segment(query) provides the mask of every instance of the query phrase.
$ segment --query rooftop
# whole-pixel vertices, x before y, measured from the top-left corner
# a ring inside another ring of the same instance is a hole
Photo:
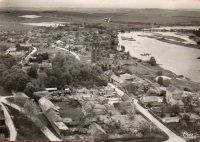
[[[68,130],[69,128],[62,122],[57,122],[53,121],[53,123],[59,128],[57,129],[64,130]]]
[[[144,103],[153,102],[158,102],[157,96],[145,96],[147,97],[143,97],[142,99]]]

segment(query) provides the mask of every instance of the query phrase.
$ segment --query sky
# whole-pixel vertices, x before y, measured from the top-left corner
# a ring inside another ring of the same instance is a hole
[[[183,9],[181,8],[188,9],[199,9],[200,11],[200,0],[0,0],[0,7],[47,7],[77,7],[100,8],[152,8],[171,9]]]

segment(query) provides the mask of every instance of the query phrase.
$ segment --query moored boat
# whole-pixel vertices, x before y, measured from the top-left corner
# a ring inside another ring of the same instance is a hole
[[[136,40],[132,37],[127,37],[121,36],[122,41],[123,40],[134,41]]]

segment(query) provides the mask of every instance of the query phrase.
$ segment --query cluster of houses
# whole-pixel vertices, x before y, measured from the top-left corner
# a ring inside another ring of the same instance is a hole
[[[167,95],[163,96],[157,95],[160,93],[154,93],[154,95],[144,95],[140,98],[140,102],[144,105],[150,107],[151,107],[151,109],[155,114],[159,115],[164,113],[166,117],[160,118],[163,122],[167,123],[174,122],[180,122],[180,120],[182,120],[184,114],[186,114],[190,116],[190,120],[196,122],[196,123],[200,123],[200,115],[194,112],[198,112],[200,104],[200,96],[198,93],[194,93],[186,91],[183,91],[174,86],[170,85],[169,87],[157,87],[157,92],[158,90],[163,92]],[[186,109],[186,105],[183,101],[184,97],[185,99],[186,97],[190,97],[190,105],[191,105],[193,109],[191,112],[187,112]],[[170,109],[170,108],[175,105],[176,105],[180,108],[180,112],[179,115],[173,116],[168,115],[170,114],[174,111]],[[165,105],[165,110],[162,110],[163,105]],[[165,102],[164,100],[165,98]]]
[[[72,95],[70,89],[61,90],[57,90],[57,88],[46,88],[45,91],[34,92],[34,96],[38,101],[40,107],[43,112],[55,130],[63,139],[67,139],[71,136],[77,134],[81,137],[83,137],[86,139],[96,139],[107,138],[110,136],[109,127],[108,128],[109,123],[118,123],[122,121],[120,124],[127,129],[130,130],[129,114],[135,115],[135,107],[132,102],[132,99],[128,95],[124,94],[118,94],[114,89],[109,86],[106,87],[101,89],[89,89],[84,88],[76,90],[76,94]],[[69,115],[68,111],[72,112]],[[146,121],[142,118],[141,116],[141,120]],[[135,129],[132,130],[135,132]]]
[[[12,46],[6,50],[6,54],[9,55],[22,57],[26,54],[30,53],[32,49],[32,45],[30,44],[19,44],[19,46],[18,47],[14,46]]]

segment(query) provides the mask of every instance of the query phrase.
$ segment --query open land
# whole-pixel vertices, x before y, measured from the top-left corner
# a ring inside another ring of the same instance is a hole
[[[80,9],[82,8],[76,9],[64,9],[68,11],[57,11],[50,14],[48,12],[38,11],[34,11],[34,8],[32,11],[28,11],[25,9],[21,8],[22,11],[10,11],[6,14],[3,10],[1,11],[0,12],[0,17],[1,21],[0,25],[0,30],[8,31],[9,30],[24,30],[29,29],[35,27],[31,25],[23,25],[19,23],[36,23],[47,22],[58,21],[62,22],[83,23],[105,23],[104,17],[105,18],[112,17],[110,22],[113,23],[135,23],[135,27],[136,27],[142,24],[153,23],[155,23],[161,25],[200,25],[200,22],[199,11],[195,11],[173,10],[151,9],[138,9],[134,10],[130,9]],[[42,16],[34,19],[20,17],[18,16],[23,16],[26,12],[26,15],[33,15]]]
[[[91,138],[95,138],[92,127],[97,127],[98,131],[104,137],[98,136],[98,139],[104,139],[108,138],[112,141],[119,140],[157,141],[163,141],[169,138],[169,141],[177,141],[186,142],[179,130],[177,128],[191,132],[191,126],[200,121],[189,117],[191,122],[180,115],[184,109],[199,116],[199,98],[200,84],[194,82],[188,79],[182,78],[170,71],[164,69],[154,62],[144,61],[131,57],[129,52],[119,51],[116,48],[118,41],[110,42],[110,38],[115,41],[118,33],[116,32],[126,30],[125,26],[128,24],[129,30],[135,28],[143,28],[148,27],[152,22],[155,25],[200,25],[199,11],[148,9],[133,10],[129,9],[69,9],[61,11],[28,11],[22,8],[22,11],[18,11],[0,12],[0,19],[2,19],[0,29],[5,31],[24,30],[24,34],[14,32],[15,37],[18,41],[18,33],[26,41],[25,46],[29,46],[29,42],[38,45],[35,57],[19,67],[14,63],[10,70],[5,68],[11,72],[16,71],[16,74],[23,75],[20,85],[27,81],[23,88],[18,89],[17,83],[11,84],[17,80],[15,72],[11,78],[7,73],[1,75],[5,89],[9,90],[22,91],[35,102],[30,109],[30,113],[32,110],[40,107],[41,110],[34,110],[33,115],[41,114],[44,121],[49,121],[48,126],[53,135],[66,139],[71,138],[76,139]],[[18,131],[17,139],[47,139],[32,122],[29,121],[26,116],[9,107],[10,114],[14,116],[14,124]],[[101,45],[102,53],[96,62],[91,65],[93,50],[91,46],[94,42],[96,33],[101,39]],[[51,22],[59,22],[69,22],[73,25],[64,25],[56,27],[35,27],[29,23]],[[179,122],[164,124],[164,120],[161,120],[161,115],[165,116],[164,118],[172,119],[187,120],[188,127],[183,127]],[[172,99],[177,103],[175,105],[166,99],[170,98],[170,87],[173,86],[181,95],[176,99]],[[160,114],[150,114],[151,109],[154,105],[165,110]],[[171,78],[168,85],[155,79],[162,75]],[[184,39],[171,36],[165,36],[166,39],[184,42]],[[18,102],[13,102],[13,98],[8,100],[9,102],[21,106],[20,98],[15,97]],[[1,96],[10,94],[0,85]],[[103,18],[112,17],[109,25]],[[80,56],[80,61],[71,56],[71,52],[76,56]],[[110,34],[113,36],[108,36],[107,30],[111,30],[108,28],[113,28]],[[183,92],[184,94],[189,100],[182,99]],[[38,64],[38,67],[34,67],[30,62]],[[166,107],[169,107],[170,113],[166,113]],[[1,44],[8,44],[7,39]],[[7,56],[12,62],[12,56]],[[16,79],[11,81],[6,79],[12,79],[12,77]],[[30,25],[23,25],[20,23],[26,23]],[[99,28],[97,23],[102,23]],[[4,35],[9,37],[9,32]],[[57,47],[64,49],[60,51]],[[148,78],[149,74],[153,79]],[[22,107],[27,109],[27,105]],[[32,104],[31,101],[26,104]],[[2,64],[6,64],[2,60]]]

